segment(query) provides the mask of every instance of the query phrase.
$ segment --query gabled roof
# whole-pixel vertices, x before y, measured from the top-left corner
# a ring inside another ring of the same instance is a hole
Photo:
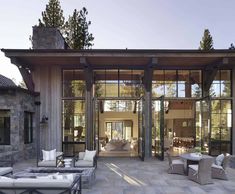
[[[17,87],[15,83],[10,79],[0,74],[0,87]]]

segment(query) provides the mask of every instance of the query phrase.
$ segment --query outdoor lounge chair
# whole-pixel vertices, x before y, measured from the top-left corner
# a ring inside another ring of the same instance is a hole
[[[211,170],[212,172],[212,178],[219,179],[228,180],[226,169],[228,165],[230,159],[230,155],[226,155],[223,160],[222,165],[220,165],[212,164]]]
[[[167,153],[168,160],[169,162],[169,166],[168,173],[173,174],[179,174],[184,175],[184,163],[183,161],[178,159],[172,160],[171,156],[167,150],[166,154]]]
[[[63,152],[56,152],[56,160],[45,160],[41,159],[41,160],[37,162],[37,167],[58,167],[61,163],[63,159]]]
[[[92,158],[90,160],[86,160],[85,155],[86,152],[79,152],[78,156],[75,156],[74,163],[74,167],[95,167],[96,169],[97,165],[97,159],[96,152],[94,151],[92,151],[96,154],[93,154]]]
[[[212,183],[211,174],[211,168],[213,160],[213,158],[209,158],[209,157],[207,158],[203,158],[200,160],[198,165],[189,165],[188,172],[188,178],[191,180],[203,185]]]

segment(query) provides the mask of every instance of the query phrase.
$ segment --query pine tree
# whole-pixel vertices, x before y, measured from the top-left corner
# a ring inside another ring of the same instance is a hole
[[[231,43],[229,49],[230,50],[235,50],[235,47],[233,43]]]
[[[205,29],[204,32],[204,34],[201,41],[200,40],[200,45],[199,50],[207,50],[205,51],[209,50],[213,50],[214,49],[213,46],[213,40],[211,35],[208,29]]]
[[[61,30],[62,28],[63,30],[64,23],[64,19],[65,21],[63,14],[63,10],[61,8],[59,0],[49,0],[49,2],[46,6],[46,10],[42,12],[42,19],[43,20],[39,19],[39,26],[50,27],[55,27]]]
[[[83,10],[78,11],[75,9],[72,16],[69,16],[69,18],[65,25],[66,36],[66,40],[69,45],[72,49],[84,49],[91,48],[93,44],[92,43],[92,42],[94,39],[93,35],[88,31],[89,26],[91,23],[89,20],[88,23],[86,17],[88,13],[88,12],[84,6],[82,9]]]

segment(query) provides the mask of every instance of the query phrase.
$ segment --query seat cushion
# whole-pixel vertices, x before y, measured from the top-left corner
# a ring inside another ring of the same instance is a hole
[[[0,176],[0,187],[3,188],[13,187],[14,179],[8,177]]]
[[[47,178],[49,179],[43,178],[44,179],[27,178],[17,178],[19,179],[15,179],[14,184],[15,187],[23,188],[27,188],[28,187],[32,188],[36,187],[37,188],[67,188],[71,186],[72,182],[70,179],[55,179]]]
[[[11,173],[12,173],[13,170],[12,167],[0,167],[0,176],[5,175]]]
[[[75,166],[78,167],[82,166],[80,167],[87,167],[85,166],[89,167],[93,167],[93,161],[81,160],[79,160],[75,162]]]
[[[189,165],[188,167],[194,170],[194,171],[198,171],[198,165]]]
[[[223,169],[223,167],[219,165],[213,164],[212,163],[212,168],[221,169]]]
[[[40,161],[38,162],[38,166],[45,167],[56,167],[57,163],[56,165],[56,160],[49,160],[47,161]]]

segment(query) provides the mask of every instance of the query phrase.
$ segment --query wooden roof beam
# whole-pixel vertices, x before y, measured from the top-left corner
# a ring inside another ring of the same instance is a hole
[[[35,92],[34,91],[34,83],[32,77],[32,75],[29,68],[25,67],[22,62],[18,59],[14,58],[11,58],[11,63],[15,64],[18,68],[26,85],[29,91]]]

